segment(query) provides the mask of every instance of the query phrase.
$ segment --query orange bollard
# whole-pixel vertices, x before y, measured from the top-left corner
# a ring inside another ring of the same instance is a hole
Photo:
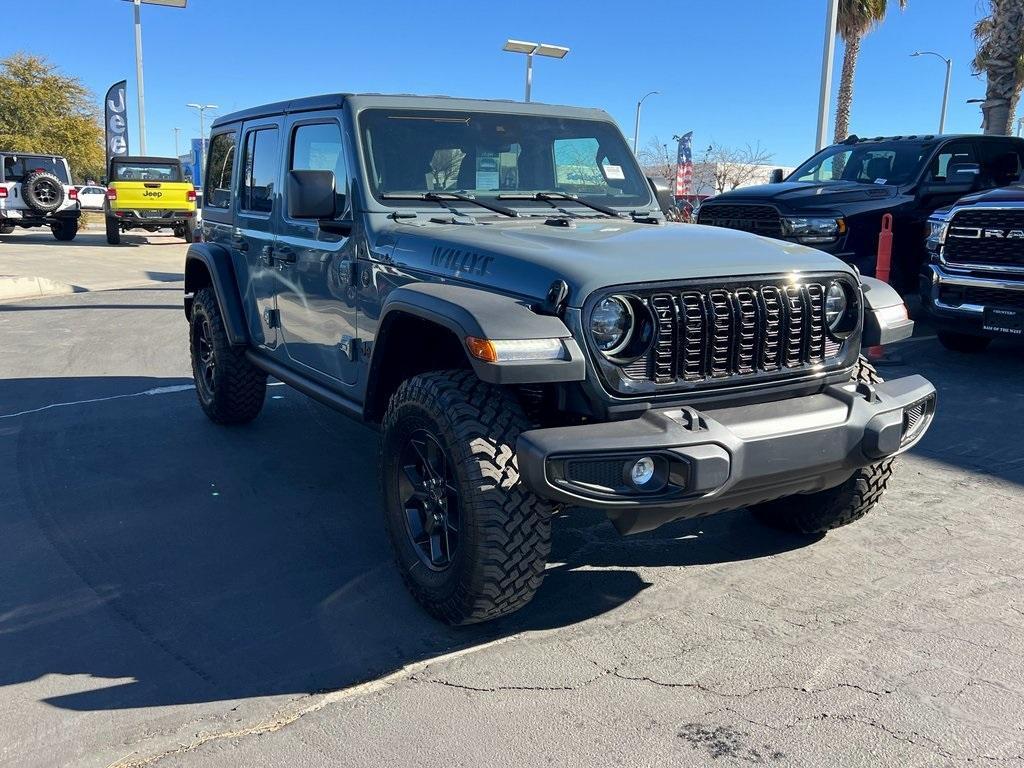
[[[892,233],[892,217],[891,213],[885,213],[882,218],[876,257],[876,278],[889,284],[891,269]],[[889,361],[889,357],[881,346],[873,346],[866,349],[866,355],[871,362],[881,364]]]
[[[885,213],[882,218],[878,242],[876,262],[876,278],[889,284],[891,268],[892,236],[892,215],[889,213]]]

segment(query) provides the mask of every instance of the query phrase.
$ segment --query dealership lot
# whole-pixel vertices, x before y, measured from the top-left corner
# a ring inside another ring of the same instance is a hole
[[[622,540],[597,513],[568,509],[558,522],[547,581],[532,606],[505,620],[469,629],[453,630],[426,618],[400,584],[381,525],[376,434],[282,386],[271,386],[263,415],[246,428],[216,428],[201,414],[192,390],[180,283],[185,244],[169,236],[130,236],[113,249],[89,231],[67,246],[40,232],[1,238],[2,273],[44,277],[79,291],[0,305],[0,531],[0,718],[6,732],[0,764],[108,766],[351,765],[665,765],[1024,765],[1024,568],[1021,557],[1024,457],[1019,446],[1024,414],[1023,348],[1000,341],[976,358],[948,353],[922,327],[882,374],[924,373],[939,389],[939,414],[928,436],[908,455],[880,507],[860,523],[815,540],[764,529],[742,510]]]

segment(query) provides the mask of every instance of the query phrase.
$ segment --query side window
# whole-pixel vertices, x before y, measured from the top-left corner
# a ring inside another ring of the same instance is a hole
[[[208,153],[203,207],[226,209],[230,207],[231,201],[231,182],[235,153],[236,138],[234,133],[224,133],[213,136]]]
[[[1009,140],[982,140],[979,144],[979,161],[981,168],[981,184],[985,187],[998,187],[1005,186],[1019,179],[1024,165],[1024,147],[1020,142]]]
[[[930,169],[930,180],[937,182],[944,182],[947,178],[949,166],[965,163],[976,163],[977,159],[973,144],[968,142],[957,142],[944,146],[932,161]]]
[[[242,210],[264,213],[269,213],[273,206],[273,200],[278,172],[278,128],[264,128],[250,131],[246,136],[240,206]]]
[[[340,128],[335,122],[300,125],[295,128],[293,135],[289,170],[329,170],[334,172],[336,187],[336,211],[339,215],[344,211],[348,186],[348,176]]]

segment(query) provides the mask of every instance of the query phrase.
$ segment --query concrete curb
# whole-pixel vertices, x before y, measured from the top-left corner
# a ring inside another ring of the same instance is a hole
[[[12,276],[0,275],[0,301],[44,296],[70,294],[84,290],[71,284],[58,282],[41,277],[29,276]]]

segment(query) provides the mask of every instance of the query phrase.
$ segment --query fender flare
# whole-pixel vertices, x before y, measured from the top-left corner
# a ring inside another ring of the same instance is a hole
[[[860,280],[865,307],[862,346],[867,347],[886,345],[909,337],[913,334],[914,322],[909,317],[902,297],[892,286],[878,279],[862,276]]]
[[[434,283],[415,283],[390,290],[381,309],[379,329],[371,353],[370,381],[388,343],[388,327],[395,318],[403,314],[427,320],[447,329],[456,336],[476,374],[483,381],[498,384],[512,384],[581,381],[585,378],[585,358],[578,344],[560,318],[535,313],[527,302],[501,294],[464,286]],[[564,343],[567,359],[506,361],[491,363],[480,360],[468,353],[465,343],[466,336],[492,340],[560,338]]]
[[[246,320],[230,255],[224,247],[212,243],[194,243],[189,246],[185,261],[185,291],[184,308],[187,319],[191,317],[191,310],[194,293],[208,283],[203,277],[204,272],[209,277],[208,282],[213,287],[229,341],[235,345],[247,345],[250,341]]]

